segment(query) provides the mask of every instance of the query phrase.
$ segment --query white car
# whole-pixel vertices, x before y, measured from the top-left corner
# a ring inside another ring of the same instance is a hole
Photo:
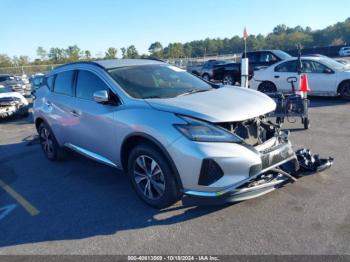
[[[343,57],[344,56],[350,56],[350,47],[342,47],[339,52],[339,55]]]
[[[27,117],[29,113],[29,104],[26,98],[21,94],[17,92],[12,92],[12,90],[1,85],[0,86],[0,119],[11,117],[11,116],[16,115],[20,116]]]
[[[309,94],[317,96],[337,96],[339,95],[348,100],[350,100],[350,70],[340,63],[339,63],[332,59],[325,57],[313,57],[302,57],[302,72],[307,73],[309,84],[311,90]],[[275,64],[265,69],[263,69],[254,72],[254,76],[250,84],[250,88],[266,93],[279,91],[280,92],[291,92],[291,85],[287,80],[289,77],[295,77],[299,80],[297,71],[298,59],[294,57]],[[296,82],[296,89],[299,85]]]

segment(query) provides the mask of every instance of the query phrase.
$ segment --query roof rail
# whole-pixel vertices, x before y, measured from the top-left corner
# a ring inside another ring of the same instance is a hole
[[[152,57],[148,57],[150,58],[142,58],[140,59],[148,60],[157,61],[167,63],[163,60],[158,58]]]
[[[78,61],[76,62],[72,62],[61,65],[58,66],[53,69],[53,70],[61,68],[66,66],[78,64],[90,64],[95,65],[103,69],[106,69],[103,66],[98,63],[97,63],[94,61]]]

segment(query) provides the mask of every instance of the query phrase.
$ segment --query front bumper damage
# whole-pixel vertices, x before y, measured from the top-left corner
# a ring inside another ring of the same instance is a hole
[[[29,109],[29,105],[24,103],[19,98],[9,96],[11,97],[1,97],[0,100],[0,119],[7,118],[16,115],[25,115],[27,114]]]
[[[207,192],[189,191],[185,192],[188,196],[205,199],[207,204],[213,203],[234,202],[242,201],[258,197],[268,193],[290,182],[294,183],[300,177],[306,174],[306,168],[308,167],[307,174],[320,172],[332,166],[333,162],[333,158],[325,159],[320,159],[318,155],[313,156],[309,150],[303,149],[294,152],[289,137],[289,131],[281,131],[278,126],[271,123],[270,127],[274,134],[273,137],[266,136],[262,139],[269,139],[260,143],[256,140],[257,144],[253,146],[245,145],[257,153],[260,157],[261,163],[250,167],[249,177],[231,186],[219,191],[213,192]],[[251,133],[246,138],[252,140]],[[258,133],[255,138],[259,136]]]

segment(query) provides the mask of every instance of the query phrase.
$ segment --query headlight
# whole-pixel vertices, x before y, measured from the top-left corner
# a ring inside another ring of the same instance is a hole
[[[182,119],[188,123],[186,124],[175,124],[174,126],[185,136],[189,139],[193,141],[202,142],[221,142],[238,143],[242,143],[243,139],[238,136],[231,133],[221,128],[215,126],[206,122],[183,116],[178,116]]]

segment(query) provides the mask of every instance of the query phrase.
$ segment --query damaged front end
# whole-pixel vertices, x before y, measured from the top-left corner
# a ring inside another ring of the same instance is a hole
[[[306,166],[315,171],[321,171],[331,166],[333,162],[333,158],[325,159],[321,159],[317,156],[312,156],[309,150],[299,150],[295,153],[289,140],[289,131],[281,130],[280,126],[269,121],[263,116],[241,122],[223,123],[217,124],[221,127],[241,137],[245,142],[245,146],[257,153],[261,159],[261,163],[250,168],[249,178],[227,189],[217,193],[217,196],[223,196],[225,200],[232,201],[241,201],[257,197],[272,191],[288,182],[295,182],[297,177],[301,177]],[[309,160],[305,164],[305,159]]]
[[[28,114],[28,104],[23,102],[20,97],[9,96],[7,97],[0,97],[0,118],[5,118],[10,117],[17,114],[20,115],[24,115]]]
[[[242,138],[245,142],[245,146],[259,154],[261,158],[261,164],[253,168],[250,175],[254,176],[259,173],[262,173],[268,170],[291,161],[295,163],[297,169],[297,157],[292,148],[291,142],[289,140],[289,131],[281,130],[280,126],[269,121],[264,116],[259,117],[241,122],[225,123],[220,123],[219,126]]]

